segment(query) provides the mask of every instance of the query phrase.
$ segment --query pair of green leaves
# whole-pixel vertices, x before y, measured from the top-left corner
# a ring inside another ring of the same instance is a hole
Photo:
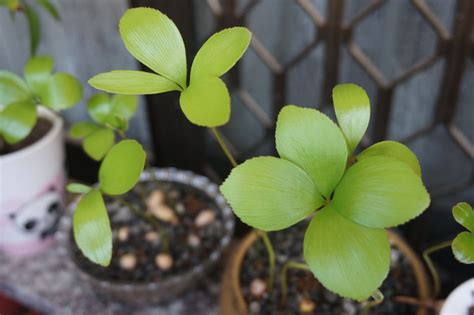
[[[87,104],[88,113],[95,122],[80,122],[76,123],[71,127],[70,136],[76,139],[83,139],[83,149],[91,158],[97,161],[101,160],[109,150],[115,142],[115,135],[114,131],[117,130],[121,133],[127,132],[128,126],[128,120],[135,114],[138,102],[136,96],[128,95],[116,95],[110,96],[104,93],[99,93],[90,97]]]
[[[78,203],[75,210],[73,218],[73,232],[76,243],[85,256],[92,261],[103,266],[109,265],[112,254],[112,234],[109,219],[104,202],[102,194],[114,196],[123,194],[133,188],[139,179],[145,163],[146,156],[145,152],[140,144],[134,140],[122,140],[111,148],[107,153],[101,164],[99,172],[99,187],[93,188],[80,184],[72,184],[68,185],[67,189],[72,192],[84,194]]]
[[[18,0],[0,0],[0,6],[4,6],[8,8],[13,18],[15,17],[16,12],[23,11],[27,19],[28,23],[30,38],[30,52],[32,56],[36,54],[41,36],[41,26],[38,15],[34,8],[25,2]],[[58,21],[61,19],[58,12],[54,5],[48,0],[36,0],[36,3],[40,6],[54,18]]]
[[[187,70],[185,48],[183,40],[176,26],[168,17],[157,10],[149,8],[136,8],[128,10],[121,19],[119,26],[121,38],[129,52],[138,60],[156,73],[149,73],[140,71],[118,70],[100,74],[90,79],[89,83],[95,88],[113,93],[126,94],[154,94],[172,91],[181,91],[180,101],[181,109],[189,121],[199,126],[214,127],[225,124],[230,119],[230,98],[229,93],[224,83],[219,77],[232,68],[241,57],[249,45],[251,34],[246,28],[236,27],[224,30],[215,34],[207,40],[198,52],[192,64],[189,87],[187,84]]]
[[[468,264],[474,264],[474,210],[469,204],[465,202],[461,202],[454,206],[452,212],[453,212],[453,216],[458,223],[468,230],[463,232],[456,236],[452,243],[452,249],[453,253],[457,260],[463,263]]]
[[[390,261],[390,245],[384,228],[396,226],[415,217],[428,207],[429,197],[422,183],[419,165],[415,155],[404,145],[391,141],[385,141],[371,146],[358,155],[356,163],[347,168],[348,158],[361,140],[367,128],[370,115],[370,105],[365,90],[353,84],[341,84],[333,89],[333,100],[339,127],[329,118],[317,110],[286,105],[279,113],[276,130],[276,148],[281,158],[261,157],[250,159],[234,169],[220,188],[238,217],[251,226],[268,231],[284,229],[306,218],[318,209],[311,221],[305,234],[304,247],[305,260],[314,274],[326,288],[343,296],[359,300],[367,299],[379,286],[388,273]]]
[[[52,73],[54,63],[51,57],[43,56],[31,58],[24,67],[24,80],[15,74],[7,71],[0,71],[0,104],[6,105],[0,113],[0,135],[10,144],[18,142],[25,138],[31,131],[37,120],[36,105],[40,104],[51,109],[56,111],[69,108],[75,105],[82,98],[82,87],[79,81],[71,75],[62,72]]]

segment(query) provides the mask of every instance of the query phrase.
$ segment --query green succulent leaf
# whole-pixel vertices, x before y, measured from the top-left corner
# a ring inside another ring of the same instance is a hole
[[[233,169],[231,173],[220,188],[221,191],[233,209],[235,214],[244,222],[256,228],[267,231],[280,230],[288,227],[302,220],[322,205],[323,201],[322,196],[316,193],[316,188],[308,175],[296,165],[286,160],[273,157],[257,157],[247,161]]]
[[[38,56],[30,59],[26,64],[24,68],[24,76],[27,83],[31,89],[34,93],[39,94],[44,89],[47,84],[52,71],[53,70],[54,62],[52,58],[48,56]]]
[[[162,76],[155,74],[142,71],[124,70],[116,70],[110,72],[102,73],[95,76],[88,81],[90,85],[97,89],[112,93],[125,94],[127,95],[154,94],[177,90],[181,90],[178,85]]]
[[[112,233],[108,215],[105,206],[103,198],[100,192],[96,190],[91,190],[83,196],[78,203],[73,215],[73,232],[76,243],[84,255],[93,262],[106,267],[110,264],[112,253]]]
[[[251,37],[250,31],[244,27],[235,27],[226,29],[214,34],[205,42],[196,55],[193,62],[191,72],[191,81],[195,81],[198,77],[209,76],[219,77],[225,73],[236,64],[236,62],[240,59],[250,43]]]
[[[89,135],[93,132],[99,129],[100,129],[100,127],[92,123],[88,122],[78,122],[73,124],[69,132],[69,134],[72,138],[76,139],[80,139],[85,137]]]
[[[5,105],[10,104],[8,103],[16,102],[32,98],[28,87],[25,83],[20,77],[15,74],[8,71],[0,70],[0,104]]]
[[[390,262],[390,246],[386,232],[382,229],[376,229],[365,227],[343,217],[333,207],[329,205],[316,213],[309,225],[304,237],[304,255],[306,262],[317,279],[328,289],[342,296],[361,301],[368,298],[382,283],[388,274]]]
[[[406,222],[422,213],[429,206],[430,198],[419,176],[415,174],[407,164],[396,159],[383,156],[374,156],[359,161],[349,168],[336,188],[333,199],[333,204],[336,210],[345,217],[365,226],[376,228],[392,227]]]
[[[276,133],[276,147],[278,152],[281,157],[294,163],[303,169],[312,179],[319,192],[328,198],[345,172],[347,157],[347,149],[344,137],[339,128],[325,115],[315,109],[303,108],[292,105],[284,107],[280,112],[277,122]]]
[[[229,121],[230,115],[230,97],[227,88],[222,80],[216,77],[202,77],[197,81],[191,82],[190,86],[181,93],[180,100],[181,109],[189,121],[195,125],[207,127],[215,127],[223,125]]]
[[[460,202],[454,206],[452,210],[453,216],[457,222],[471,232],[474,233],[474,211],[472,207],[468,203],[464,202]]]
[[[350,155],[357,146],[365,133],[367,129],[370,117],[370,101],[364,89],[354,84],[340,84],[335,86],[332,93],[333,97],[334,106],[338,122],[346,138],[349,151]]]
[[[84,194],[89,192],[92,188],[86,185],[78,183],[71,183],[66,186],[67,191],[71,192],[72,193],[80,193]]]
[[[51,76],[50,76],[46,85],[38,94],[43,104],[44,105],[54,110],[60,110],[69,108],[75,105],[82,97],[82,85],[76,78],[66,73],[58,72]]]
[[[83,141],[83,147],[88,156],[97,161],[99,161],[103,158],[113,145],[115,140],[115,136],[113,130],[106,128],[105,128],[94,131],[85,137]]]
[[[165,15],[157,10],[149,8],[134,8],[126,11],[120,21],[119,26],[121,36],[124,43],[129,52],[138,60],[157,73],[180,85],[183,89],[186,87],[187,68],[186,63],[185,48],[183,40],[179,31],[173,22]]]
[[[136,140],[123,140],[112,147],[105,157],[100,167],[99,174],[99,181],[101,190],[105,193],[111,195],[120,195],[130,190],[138,181],[145,164],[146,154],[142,147]]]
[[[37,114],[36,107],[31,100],[26,100],[11,103],[4,108],[0,113],[0,135],[4,138],[7,143],[12,144],[19,142],[29,135],[37,120]]]
[[[29,30],[30,38],[30,51],[31,55],[35,55],[38,48],[40,38],[41,34],[41,27],[40,23],[39,18],[34,8],[29,5],[25,3],[23,5],[26,18],[27,18]]]
[[[88,111],[92,118],[98,123],[104,125],[109,125],[115,128],[123,129],[126,125],[126,120],[132,117],[136,110],[138,102],[137,101],[137,97],[132,95],[114,95],[111,99],[107,94],[99,93],[92,96],[88,101],[87,105]],[[125,119],[125,125],[123,124]]]
[[[112,116],[118,116],[126,119],[130,119],[135,113],[137,108],[138,102],[138,97],[131,95],[115,95],[111,97],[111,111]]]
[[[60,16],[55,6],[48,0],[37,0],[37,3],[43,7],[52,17],[58,21],[60,20]]]
[[[419,176],[421,176],[421,170],[420,165],[416,156],[408,147],[398,142],[392,141],[383,141],[373,145],[369,147],[363,151],[357,156],[357,160],[362,160],[374,156],[385,156],[394,158],[399,160],[405,163]]]
[[[109,116],[110,112],[110,100],[108,95],[104,93],[99,93],[92,95],[89,99],[87,103],[87,107],[89,115],[93,118],[94,121],[100,124],[104,124],[107,120]]]
[[[462,263],[469,264],[474,264],[474,234],[466,231],[459,234],[453,241],[452,246],[452,250],[454,255],[456,259]]]

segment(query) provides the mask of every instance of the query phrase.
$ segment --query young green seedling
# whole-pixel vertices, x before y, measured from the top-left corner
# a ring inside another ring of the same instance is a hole
[[[304,257],[310,269],[318,280],[328,289],[342,296],[362,301],[370,296],[379,297],[377,289],[388,274],[390,262],[390,246],[385,228],[397,226],[419,215],[428,207],[430,199],[421,179],[420,168],[416,156],[404,145],[389,140],[374,145],[355,156],[351,156],[366,131],[370,115],[369,98],[363,89],[353,84],[340,84],[333,89],[333,100],[339,127],[325,115],[317,110],[290,105],[283,108],[279,114],[276,129],[276,148],[280,157],[259,157],[248,160],[234,169],[221,187],[222,192],[239,218],[251,226],[266,231],[272,231],[285,229],[306,218],[312,216],[304,238]]]
[[[41,36],[41,27],[38,15],[33,6],[29,5],[27,1],[21,0],[0,0],[0,7],[6,7],[9,11],[13,20],[17,12],[24,12],[26,18],[27,18],[29,30],[30,38],[30,52],[33,57],[36,54]],[[54,19],[58,21],[60,20],[60,16],[54,5],[48,0],[36,0],[35,2],[51,15]]]
[[[22,140],[28,136],[35,125],[37,121],[37,106],[42,105],[52,110],[57,111],[69,108],[75,105],[82,98],[82,87],[79,81],[74,77],[69,74],[62,72],[52,73],[54,63],[51,57],[43,56],[38,56],[30,59],[24,67],[24,80],[12,72],[0,70],[0,105],[4,106],[0,112],[0,137],[4,139],[8,144],[14,144]]]

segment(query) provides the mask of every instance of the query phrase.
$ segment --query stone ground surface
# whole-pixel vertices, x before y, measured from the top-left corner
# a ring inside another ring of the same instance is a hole
[[[205,279],[199,287],[165,305],[145,305],[137,307],[108,300],[95,294],[86,282],[81,280],[76,270],[65,262],[60,246],[56,245],[41,254],[19,260],[14,260],[0,253],[0,292],[17,300],[45,314],[63,315],[70,314],[78,315],[83,314],[120,315],[131,314],[144,315],[148,314],[171,315],[218,315],[217,305],[219,290],[218,280]]]

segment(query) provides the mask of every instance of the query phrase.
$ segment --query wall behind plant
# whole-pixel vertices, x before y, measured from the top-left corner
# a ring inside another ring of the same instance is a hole
[[[138,69],[138,65],[131,55],[127,52],[119,36],[118,29],[118,21],[128,6],[128,2],[124,0],[69,0],[65,1],[53,0],[61,16],[61,21],[57,22],[42,10],[37,10],[40,16],[42,31],[42,36],[39,47],[38,54],[45,54],[52,55],[56,62],[56,69],[60,71],[66,71],[78,77],[84,85],[84,97],[80,105],[62,113],[68,123],[87,118],[85,103],[89,96],[97,91],[86,83],[89,78],[98,73],[115,69]],[[15,20],[11,19],[7,10],[3,8],[0,12],[0,69],[12,71],[18,74],[22,73],[23,65],[29,57],[29,47],[28,28],[26,19],[22,14],[18,14]],[[150,141],[145,108],[142,99],[139,109],[135,118],[130,123],[130,136],[139,139],[148,149]],[[37,8],[34,2],[30,1],[33,6]]]

